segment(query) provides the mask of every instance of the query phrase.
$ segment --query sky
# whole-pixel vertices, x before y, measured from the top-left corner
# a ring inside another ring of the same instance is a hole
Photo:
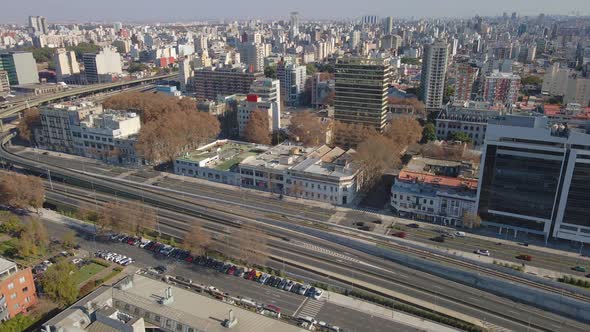
[[[50,23],[77,22],[159,22],[194,21],[208,19],[247,19],[251,18],[274,19],[287,18],[290,11],[298,11],[303,19],[326,19],[355,18],[364,15],[403,17],[472,17],[476,15],[487,16],[500,15],[504,12],[516,12],[520,15],[557,14],[568,14],[579,11],[583,15],[590,15],[590,0],[414,0],[252,0],[84,0],[0,0],[0,23],[15,23],[26,24],[29,15],[45,16]]]

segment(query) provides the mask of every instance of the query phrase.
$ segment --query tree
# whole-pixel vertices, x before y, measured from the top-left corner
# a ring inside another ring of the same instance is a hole
[[[69,305],[75,301],[78,295],[79,290],[72,272],[75,271],[74,265],[65,260],[62,260],[48,268],[41,280],[42,291],[51,299],[61,306],[65,306]]]
[[[335,139],[338,146],[348,148],[356,148],[357,145],[365,140],[371,136],[379,134],[374,128],[357,123],[348,123],[337,121],[333,122],[333,135]]]
[[[379,180],[385,171],[388,169],[396,167],[401,163],[400,153],[402,148],[399,144],[385,136],[381,135],[373,135],[368,138],[359,144],[356,150],[355,159],[362,166],[363,172],[363,179],[362,188],[367,189],[373,187]]]
[[[401,63],[403,64],[416,65],[420,65],[421,63],[420,59],[411,57],[402,57],[401,59]]]
[[[323,101],[321,102],[325,105],[332,106],[334,106],[335,95],[335,91],[330,91],[325,97]]]
[[[395,118],[385,132],[385,135],[396,143],[403,148],[405,148],[409,145],[414,144],[420,141],[422,137],[422,128],[418,121],[410,116],[405,116]]]
[[[452,97],[453,97],[455,92],[455,88],[451,85],[446,83],[443,96],[443,104],[445,104],[449,102],[451,98]]]
[[[465,227],[472,228],[479,228],[481,225],[481,218],[478,214],[467,211],[464,211],[462,217],[462,222]]]
[[[522,85],[541,85],[543,81],[543,80],[541,77],[529,75],[530,76],[523,77],[521,80]]]
[[[317,71],[318,71],[316,66],[312,63],[308,63],[307,65],[306,63],[306,74],[310,76],[314,75]]]
[[[445,145],[429,142],[421,147],[421,154],[426,157],[431,158],[454,160],[459,161],[463,160],[464,150],[463,145]],[[479,154],[476,158],[479,159]],[[474,162],[476,157],[473,157]]]
[[[433,123],[427,123],[424,127],[422,137],[422,142],[427,143],[425,142],[430,142],[436,140],[436,131],[435,127]]]
[[[70,230],[71,231],[67,231],[62,237],[62,244],[64,248],[65,249],[69,249],[73,248],[76,244],[76,235],[74,231]]]
[[[131,73],[140,72],[146,70],[150,68],[145,64],[138,62],[132,62],[127,69],[128,72]]]
[[[40,126],[41,124],[40,116],[38,108],[30,108],[23,111],[23,116],[18,125],[19,132],[19,136],[29,142],[32,142],[32,129],[36,126]]]
[[[456,141],[460,141],[466,143],[470,143],[473,141],[472,140],[468,135],[467,133],[460,131],[458,132],[453,132],[448,134],[447,140]]]
[[[231,246],[226,250],[230,255],[247,263],[264,266],[268,258],[268,247],[265,234],[259,229],[256,226],[248,224],[243,224],[237,236],[233,236]]]
[[[46,228],[44,224],[37,218],[33,218],[31,221],[31,232],[33,235],[34,242],[36,246],[40,248],[45,249],[49,243],[49,236]]]
[[[291,137],[300,142],[306,146],[316,146],[325,144],[326,138],[326,133],[328,126],[326,123],[322,122],[322,119],[308,111],[295,113],[291,118],[290,123],[288,127],[288,131]]]
[[[399,105],[406,106],[411,109],[411,113],[417,115],[424,116],[426,113],[425,107],[424,103],[420,101],[416,98],[405,98],[389,97],[388,100],[388,104],[391,105]]]
[[[265,77],[275,79],[277,78],[276,69],[276,64],[272,64],[264,67],[264,73]]]
[[[246,125],[245,129],[244,138],[249,142],[268,145],[271,144],[271,133],[269,127],[269,123],[268,114],[261,110],[257,109],[250,114],[250,118]]]
[[[8,205],[17,208],[41,208],[44,200],[45,192],[42,181],[39,177],[22,175],[14,173],[4,173],[0,175],[0,204]]]
[[[100,46],[93,43],[81,42],[74,46],[67,47],[68,52],[69,51],[73,51],[75,52],[78,59],[82,59],[84,53],[95,53],[99,51],[100,51],[101,47]]]
[[[210,249],[211,243],[211,239],[210,234],[204,231],[200,223],[193,223],[190,230],[186,232],[183,239],[182,246],[184,249],[190,251],[194,255],[206,256]]]
[[[12,214],[11,213],[2,211],[0,214],[0,233],[7,234],[13,236],[17,236],[23,230],[23,226],[19,218]]]
[[[0,326],[0,332],[17,332],[26,331],[29,327],[35,323],[35,320],[32,315],[27,316],[23,314],[19,314],[12,318],[7,321],[3,322]]]

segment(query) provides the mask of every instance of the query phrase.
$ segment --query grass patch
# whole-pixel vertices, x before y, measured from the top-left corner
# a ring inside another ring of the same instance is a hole
[[[86,281],[96,274],[105,269],[105,267],[101,265],[97,264],[93,262],[84,266],[81,268],[76,272],[74,277],[77,284],[80,284]]]
[[[495,260],[494,259],[493,264],[509,268],[520,272],[524,272],[524,267],[521,265],[512,264],[506,263],[498,262]]]
[[[103,278],[102,278],[95,280],[95,286],[98,286],[109,280],[119,274],[122,270],[123,269],[119,267],[115,267],[108,275]]]

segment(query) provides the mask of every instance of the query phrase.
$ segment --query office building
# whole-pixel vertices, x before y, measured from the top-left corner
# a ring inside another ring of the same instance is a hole
[[[361,32],[357,30],[355,30],[350,32],[350,36],[349,43],[351,49],[353,49],[357,48],[360,43],[361,39]]]
[[[58,82],[62,82],[66,78],[72,75],[79,74],[80,70],[79,65],[77,61],[76,56],[74,51],[67,51],[63,48],[59,48],[55,50],[53,60],[56,72],[56,78]]]
[[[498,72],[500,71],[495,71],[491,74],[486,76],[484,86],[483,100],[490,103],[494,104],[498,103],[503,105],[514,104],[517,102],[521,84],[521,78],[517,74]]]
[[[390,35],[393,31],[393,17],[385,17],[383,20],[383,33],[386,35]]]
[[[354,57],[344,57],[337,60],[335,68],[335,99],[334,103],[335,111],[334,116],[335,120],[347,123],[360,124],[373,127],[379,131],[383,130],[386,122],[387,104],[387,94],[391,73],[391,69],[389,59],[382,59]]]
[[[297,36],[299,35],[299,13],[297,12],[291,12],[290,15],[290,37],[293,39]]]
[[[566,90],[563,99],[564,104],[575,103],[586,106],[590,106],[590,79],[581,77],[581,75],[571,75],[568,80]]]
[[[222,68],[206,68],[195,70],[193,81],[195,97],[205,99],[214,100],[219,96],[225,96],[237,94],[248,94],[252,84],[257,78],[261,78],[265,75],[261,72],[250,72],[241,67],[226,67]]]
[[[36,63],[31,52],[11,52],[0,54],[0,71],[5,71],[7,72],[10,85],[22,85],[39,83],[39,78]]]
[[[456,65],[456,81],[455,86],[454,99],[458,101],[467,101],[472,100],[472,95],[474,91],[474,85],[478,76],[479,68],[475,64],[467,62],[458,62]]]
[[[120,54],[112,47],[106,47],[96,53],[87,53],[83,55],[83,61],[85,69],[85,73],[86,79],[89,84],[111,82],[113,81],[113,77],[122,74],[122,63]]]
[[[20,314],[26,314],[30,307],[34,306],[38,301],[36,294],[35,282],[30,268],[19,269],[16,263],[0,257],[0,322],[6,321]]]
[[[304,90],[307,73],[306,66],[291,64],[293,63],[286,63],[283,59],[277,63],[276,71],[277,77],[280,81],[281,90],[281,94],[284,98],[284,100],[289,106],[299,105],[299,97]]]
[[[48,29],[46,18],[42,16],[29,16],[29,27],[32,31],[34,33],[44,34],[48,34],[49,30]]]
[[[381,38],[381,48],[387,50],[391,49],[396,51],[401,47],[402,43],[402,39],[400,36],[396,35],[386,35]]]
[[[504,229],[512,230],[515,237],[519,231],[541,235],[547,239],[551,236],[578,242],[590,243],[590,219],[588,219],[588,207],[590,203],[590,134],[559,124],[549,125],[547,117],[504,116],[489,121],[487,129],[481,164],[478,192],[478,211],[485,224],[498,227],[501,233]]]
[[[555,62],[550,68],[548,68],[543,78],[542,88],[542,92],[548,94],[552,96],[564,96],[566,92],[571,71],[569,68],[561,66],[560,63]]]
[[[442,107],[448,61],[449,61],[449,46],[445,41],[439,40],[431,44],[425,45],[424,49],[421,76],[421,89],[422,99],[427,109],[439,109]]]
[[[361,18],[361,23],[364,24],[369,25],[373,25],[377,24],[377,16],[373,15],[366,15]]]
[[[179,72],[179,76],[180,90],[183,92],[187,92],[187,84],[191,79],[194,75],[192,67],[192,62],[194,59],[194,55],[185,55],[178,60]]]
[[[10,94],[10,85],[7,71],[1,69],[0,74],[0,96],[3,97],[9,94]]]

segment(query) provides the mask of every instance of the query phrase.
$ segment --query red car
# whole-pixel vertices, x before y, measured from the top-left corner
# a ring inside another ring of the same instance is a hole
[[[405,232],[398,232],[394,234],[393,235],[393,236],[401,238],[405,238],[407,237],[407,233]]]
[[[232,265],[227,271],[228,276],[229,275],[233,275],[236,269],[236,267]]]
[[[192,263],[194,259],[192,255],[191,257],[190,255],[186,257],[185,260],[187,262]]]
[[[257,270],[252,269],[247,275],[246,279],[249,280],[253,280],[256,275]]]
[[[524,255],[520,255],[516,257],[516,258],[527,261],[532,261],[533,257],[530,255],[526,255],[522,254]]]

